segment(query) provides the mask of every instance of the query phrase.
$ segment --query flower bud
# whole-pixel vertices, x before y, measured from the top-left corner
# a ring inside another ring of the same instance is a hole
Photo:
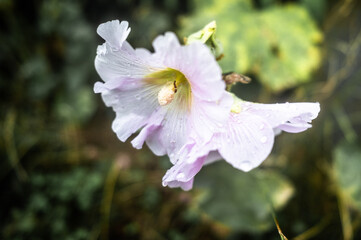
[[[223,48],[220,42],[216,39],[215,35],[216,31],[216,21],[212,21],[199,31],[192,34],[187,38],[185,38],[185,44],[190,44],[196,42],[200,42],[206,44],[210,49],[213,54],[217,60],[221,59],[223,55]]]

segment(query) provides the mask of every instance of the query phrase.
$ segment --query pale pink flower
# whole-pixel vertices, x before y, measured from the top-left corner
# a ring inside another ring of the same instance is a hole
[[[196,43],[185,46],[181,46],[174,33],[169,32],[156,38],[153,43],[154,54],[144,49],[133,49],[126,40],[130,32],[128,22],[115,20],[100,25],[96,31],[106,42],[98,47],[95,62],[96,70],[104,82],[97,82],[94,87],[95,93],[101,93],[103,100],[107,106],[112,107],[117,116],[112,125],[113,130],[121,141],[125,141],[136,131],[141,130],[137,137],[132,141],[133,147],[140,149],[145,141],[156,155],[168,154],[174,164],[173,155],[185,145],[191,136],[199,142],[208,142],[212,137],[225,122],[232,103],[232,98],[225,90],[225,84],[222,80],[221,70],[210,51],[204,44]]]

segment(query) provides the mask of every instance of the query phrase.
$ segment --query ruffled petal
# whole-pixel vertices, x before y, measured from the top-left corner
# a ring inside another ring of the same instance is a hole
[[[172,188],[180,187],[184,190],[187,191],[191,189],[193,185],[194,176],[199,172],[203,165],[206,156],[203,156],[192,162],[186,161],[180,161],[174,165],[171,169],[169,169],[163,178],[163,186],[168,186]]]
[[[172,32],[167,32],[163,35],[160,35],[154,39],[153,43],[152,44],[155,51],[154,55],[158,58],[162,60],[164,62],[168,56],[168,54],[175,51],[181,46],[176,35]]]
[[[148,74],[152,72],[151,62],[146,62],[141,59],[135,54],[131,54],[125,51],[120,50],[118,51],[114,51],[107,46],[105,46],[105,50],[98,51],[99,54],[96,56],[95,63],[95,67],[98,73],[104,82],[111,81],[118,81],[120,86],[125,78],[142,78]]]
[[[121,49],[123,43],[128,36],[130,32],[130,28],[128,28],[129,25],[127,21],[123,21],[119,24],[119,20],[112,20],[114,21],[109,21],[105,23],[99,25],[97,29],[97,33],[114,49]]]
[[[142,87],[134,89],[127,89],[127,91],[123,91],[120,89],[106,90],[108,89],[102,91],[102,97],[104,102],[107,106],[111,106],[116,113],[116,117],[112,125],[113,130],[121,141],[124,141],[132,134],[148,123],[152,115],[159,107],[156,96],[159,90],[158,86],[143,85]],[[161,115],[156,117],[162,118]],[[161,121],[158,118],[157,121]]]
[[[164,109],[160,108],[158,110],[154,112],[147,122],[145,127],[141,130],[137,137],[134,138],[131,143],[132,143],[133,147],[137,149],[141,149],[146,139],[159,127],[160,127],[164,117],[165,113]]]
[[[212,150],[214,151],[210,151],[206,159],[205,160],[204,165],[207,165],[223,159],[223,157],[219,154],[218,150]]]
[[[282,130],[287,132],[296,133],[301,132],[311,127],[311,124],[309,124],[312,120],[316,118],[320,110],[320,106],[319,103],[294,103],[272,104],[262,104],[247,102],[243,102],[241,105],[242,111],[257,115],[267,120],[272,127],[276,129]]]
[[[272,128],[267,121],[258,116],[250,114],[246,112],[242,112],[238,114],[230,114],[230,118],[225,132],[216,137],[215,140],[219,145],[218,151],[223,158],[234,167],[243,171],[249,171],[258,166],[265,160],[270,153],[274,142],[274,134]]]
[[[192,104],[192,108],[190,112],[185,109],[180,109],[176,107],[180,103],[173,102],[169,105],[161,127],[153,130],[152,135],[148,138],[152,138],[146,141],[148,145],[151,149],[155,148],[159,151],[162,145],[164,150],[158,152],[168,154],[172,163],[174,163],[180,158],[177,155],[185,145],[195,142],[199,143],[198,151],[205,143],[210,141],[215,132],[221,131],[228,119],[232,98],[226,91],[218,103],[214,102],[202,101],[195,98]]]

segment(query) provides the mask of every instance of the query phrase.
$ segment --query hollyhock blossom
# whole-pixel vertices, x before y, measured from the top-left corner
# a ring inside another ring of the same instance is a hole
[[[126,40],[130,32],[128,22],[115,20],[101,24],[96,31],[106,42],[102,45],[98,46],[95,66],[98,73],[104,82],[97,82],[94,87],[95,93],[101,93],[103,100],[107,106],[112,107],[117,116],[112,125],[113,130],[121,141],[125,141],[136,131],[141,130],[137,137],[132,141],[133,147],[140,149],[145,141],[152,151],[158,155],[168,154],[174,164],[173,152],[178,152],[187,142],[188,137],[192,136],[200,142],[208,142],[216,131],[222,126],[227,119],[227,114],[230,110],[233,99],[225,90],[225,84],[222,80],[221,70],[210,51],[204,44],[198,43],[181,46],[174,34],[169,32],[162,36],[158,36],[153,42],[154,54],[144,49],[133,49]]]
[[[200,170],[204,164],[208,164],[222,158],[234,167],[243,171],[247,172],[260,165],[267,157],[270,153],[274,142],[274,137],[282,131],[293,133],[301,132],[311,127],[310,122],[317,117],[320,110],[319,103],[294,103],[272,104],[260,104],[243,101],[235,98],[232,110],[229,114],[227,123],[222,132],[215,133],[210,141],[204,144],[190,143],[183,148],[178,156],[179,160],[166,174],[163,178],[163,185],[171,187],[180,187],[185,190],[191,189],[194,177]]]

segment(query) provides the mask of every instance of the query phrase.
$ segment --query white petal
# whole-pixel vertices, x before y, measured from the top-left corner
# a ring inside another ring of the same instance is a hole
[[[165,112],[163,108],[159,108],[157,111],[153,112],[153,113],[148,120],[145,127],[141,130],[137,137],[132,140],[132,145],[137,149],[141,149],[144,143],[148,136],[152,134],[158,127],[160,127],[162,122],[164,118]]]
[[[121,81],[125,78],[143,78],[145,75],[150,73],[150,63],[145,62],[138,58],[135,54],[131,54],[125,51],[120,50],[118,51],[114,51],[107,47],[106,53],[97,55],[95,61],[95,67],[97,71],[100,76],[105,82],[113,80]]]
[[[217,150],[215,151],[211,151],[208,155],[205,161],[204,165],[207,165],[212,163],[223,159],[223,158],[219,153]]]
[[[99,25],[97,29],[97,33],[114,49],[121,49],[122,46],[124,41],[125,41],[128,36],[130,32],[130,28],[128,28],[128,23],[127,21],[123,21],[119,24],[119,20],[112,20],[114,21],[109,21],[105,23]]]
[[[152,45],[155,51],[155,54],[156,56],[164,61],[166,60],[165,57],[170,53],[174,51],[180,47],[180,44],[176,36],[173,32],[167,32],[163,35],[161,35],[155,38]]]
[[[193,98],[191,114],[190,115],[190,123],[192,130],[192,137],[196,140],[204,143],[209,141],[215,132],[219,132],[223,129],[227,122],[232,102],[233,102],[231,95],[224,91],[223,96],[219,101],[207,101],[201,100],[195,97]]]
[[[93,89],[95,93],[100,93],[104,91],[105,91],[109,90],[103,85],[105,84],[101,82],[97,82],[94,84],[94,88]]]
[[[152,130],[152,134],[147,136],[146,141],[147,146],[148,146],[155,155],[160,156],[164,155],[168,152],[166,152],[166,148],[162,143],[159,132],[159,128],[158,128],[153,131]]]
[[[168,107],[167,112],[164,119],[162,127],[153,132],[153,140],[159,140],[158,147],[163,146],[163,151],[169,155],[171,155],[179,151],[183,146],[186,143],[190,128],[188,122],[187,124],[188,118],[187,120],[188,115],[187,112],[181,110],[172,105],[175,102],[173,102],[166,107]],[[146,144],[149,144],[148,140]],[[152,147],[149,145],[150,149]]]
[[[250,114],[246,112],[242,112],[238,114],[231,114],[228,126],[225,133],[221,134],[218,139],[220,145],[219,152],[226,161],[236,168],[247,172],[261,164],[271,152],[274,140],[274,136],[272,128],[265,120],[255,115]]]
[[[153,113],[159,107],[156,96],[159,90],[157,86],[151,86],[145,85],[140,88],[129,90],[123,91],[120,89],[109,90],[102,92],[102,96],[103,100],[107,106],[111,106],[116,113],[116,117],[113,122],[112,127],[113,131],[117,133],[118,138],[122,141],[124,141],[132,134],[138,130],[146,124]]]
[[[203,163],[206,157],[205,156],[199,158],[195,161],[191,163],[187,162],[189,161],[184,161],[176,163],[171,169],[169,169],[163,178],[163,186],[168,186],[172,188],[179,187],[180,187],[184,190],[189,190],[192,188],[194,176],[199,172],[203,165]]]
[[[310,122],[317,117],[320,110],[320,106],[319,103],[295,103],[273,104],[260,104],[256,103],[244,102],[242,105],[242,110],[259,116],[267,120],[273,128],[278,128],[281,130],[294,133],[303,131],[311,127]]]

